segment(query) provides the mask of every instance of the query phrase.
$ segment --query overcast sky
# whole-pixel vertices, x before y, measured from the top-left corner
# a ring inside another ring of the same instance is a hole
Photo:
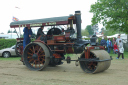
[[[85,29],[86,26],[91,24],[91,19],[93,15],[93,14],[89,12],[91,4],[93,4],[98,0],[1,0],[0,5],[0,33],[3,32],[6,34],[9,29],[11,30],[10,26],[9,26],[12,21],[12,18],[13,16],[18,18],[20,20],[28,20],[35,19],[46,18],[62,16],[67,16],[71,14],[73,14],[76,12],[74,11],[80,10],[82,14],[81,16],[82,18],[82,29]],[[14,7],[19,7],[19,9],[17,8]]]

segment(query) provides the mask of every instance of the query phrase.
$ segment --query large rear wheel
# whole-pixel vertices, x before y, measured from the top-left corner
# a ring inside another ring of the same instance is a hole
[[[24,50],[23,57],[25,65],[31,70],[41,70],[45,68],[49,63],[50,59],[50,54],[48,49],[44,44],[37,42],[33,42],[35,43],[31,43],[26,46]]]

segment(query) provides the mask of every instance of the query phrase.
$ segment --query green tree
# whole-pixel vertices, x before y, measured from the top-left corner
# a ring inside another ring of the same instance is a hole
[[[105,27],[107,29],[113,29],[114,31],[123,32],[128,34],[128,0],[97,0],[97,2],[96,3],[91,5],[90,13],[91,12],[93,13],[92,24],[93,25],[95,25],[97,23],[102,23]]]
[[[93,27],[91,25],[87,25],[86,28],[87,32],[88,30],[89,35],[93,35],[94,33],[94,32],[91,27]]]
[[[112,29],[108,29],[106,30],[105,28],[101,28],[101,33],[102,33],[106,36],[110,36],[116,34],[117,32]]]
[[[8,32],[6,33],[11,33],[13,31],[8,30]]]
[[[83,37],[84,36],[89,36],[89,33],[87,29],[82,29],[81,33]]]

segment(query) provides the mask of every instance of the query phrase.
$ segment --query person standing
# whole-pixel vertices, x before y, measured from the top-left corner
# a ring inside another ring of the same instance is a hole
[[[119,40],[118,46],[119,50],[118,57],[115,59],[119,59],[120,55],[122,55],[122,59],[124,59],[124,54],[123,56],[124,51],[123,44],[121,40]]]
[[[119,41],[120,39],[122,44],[123,43],[122,38],[121,40],[120,36],[119,34],[116,40],[117,46],[119,45]]]
[[[102,37],[101,44],[101,46],[106,46],[106,39],[105,41],[104,37]]]
[[[113,53],[115,53],[114,46],[114,45],[116,41],[116,40],[113,36],[113,41],[112,42],[113,46],[112,50],[113,48]]]
[[[112,46],[112,41],[111,43],[110,38],[108,38],[107,43],[108,52],[109,54]]]
[[[31,40],[30,41],[31,34],[32,36],[32,31],[30,27],[25,27],[23,30],[24,34],[23,47],[23,51],[24,49],[25,48],[27,44],[29,44]]]
[[[38,29],[36,39],[41,35],[45,35],[43,31],[44,27],[45,26],[42,26]]]
[[[113,38],[113,46],[115,44],[116,40],[117,39]]]
[[[106,50],[106,39],[105,41],[104,37],[102,37],[101,43],[100,41],[101,46],[104,46]]]

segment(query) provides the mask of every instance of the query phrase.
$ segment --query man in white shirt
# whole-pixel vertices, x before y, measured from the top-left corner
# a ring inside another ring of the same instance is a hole
[[[122,38],[121,40],[120,35],[118,35],[118,38],[116,39],[117,47],[119,44],[120,39],[122,44],[123,43]]]

